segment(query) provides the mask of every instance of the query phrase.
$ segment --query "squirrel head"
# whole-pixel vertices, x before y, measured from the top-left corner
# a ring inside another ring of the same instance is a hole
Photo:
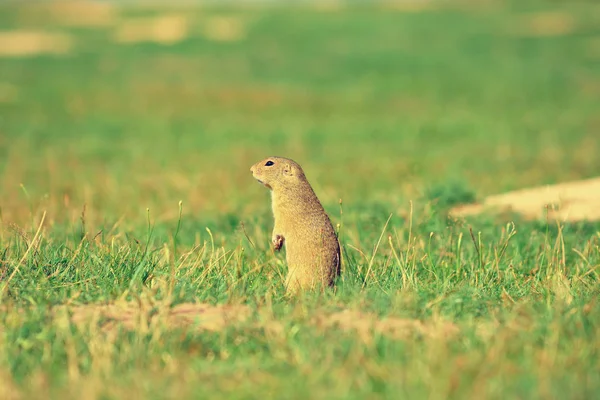
[[[269,157],[254,164],[250,169],[255,179],[268,188],[272,190],[276,190],[279,188],[287,188],[292,187],[304,181],[305,179],[304,173],[300,165],[293,160],[281,157]]]

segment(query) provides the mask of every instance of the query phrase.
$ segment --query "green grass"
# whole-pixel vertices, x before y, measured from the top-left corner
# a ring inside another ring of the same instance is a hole
[[[30,8],[2,7],[0,27],[45,29],[74,35],[74,48],[66,54],[0,59],[0,398],[347,398],[534,398],[587,399],[600,392],[600,224],[483,216],[460,222],[447,217],[447,206],[516,188],[595,176],[599,172],[600,8],[592,2],[467,5],[463,3],[409,13],[369,4],[323,12],[307,6],[184,10],[190,22],[188,38],[173,45],[114,43],[112,30],[132,15],[153,15],[159,11],[123,9],[114,24],[96,28],[68,27]],[[271,219],[268,192],[250,177],[249,165],[269,155],[289,156],[300,162],[339,231],[345,263],[335,293],[311,294],[294,301],[284,298],[285,259],[269,250]],[[250,308],[249,318],[212,331],[172,323],[163,313],[185,301]],[[59,306],[88,306],[128,300],[146,320],[110,324],[110,317],[83,323],[67,318]],[[203,35],[207,21],[214,15],[240,18],[245,34],[239,41],[217,42]],[[574,21],[567,30],[553,35],[527,35],[533,17],[548,10]],[[400,318],[423,321],[423,330],[395,331],[389,327]],[[330,327],[326,322],[345,309],[354,314],[345,322]],[[443,327],[444,321],[456,326],[452,334]]]

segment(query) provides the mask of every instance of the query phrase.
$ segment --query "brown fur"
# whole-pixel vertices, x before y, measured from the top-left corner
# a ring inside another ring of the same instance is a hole
[[[300,165],[290,159],[279,157],[269,157],[253,165],[250,169],[255,179],[272,191],[272,207],[274,218],[272,241],[275,250],[280,250],[285,243],[288,272],[286,280],[286,289],[288,293],[293,294],[305,289],[322,288],[334,285],[336,277],[340,275],[340,249],[338,240],[330,220],[309,183]]]

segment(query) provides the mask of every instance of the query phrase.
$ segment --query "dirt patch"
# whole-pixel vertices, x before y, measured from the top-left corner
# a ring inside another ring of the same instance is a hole
[[[465,205],[459,206],[450,211],[452,215],[458,217],[480,214],[487,211],[498,212],[510,211],[519,213],[528,218],[542,218],[547,215],[551,218],[566,222],[580,221],[584,220],[593,221],[600,220],[600,178],[589,179],[514,191],[507,193],[488,197],[480,204]]]
[[[123,21],[116,27],[113,36],[114,40],[119,43],[130,44],[144,42],[152,42],[166,45],[178,43],[188,37],[189,29],[189,22],[186,16],[176,14],[164,15],[157,17],[144,17],[130,18]]]
[[[363,340],[368,342],[372,340],[374,334],[384,335],[394,339],[404,339],[411,336],[418,335],[430,337],[444,338],[448,338],[453,336],[459,332],[458,327],[453,323],[446,321],[438,321],[434,320],[426,322],[413,319],[406,319],[391,317],[381,319],[377,315],[369,313],[365,313],[349,310],[345,310],[340,312],[327,315],[318,316],[313,319],[313,323],[318,327],[325,329],[334,328],[356,332]]]
[[[50,24],[68,27],[87,28],[100,28],[114,24],[119,16],[117,7],[107,2],[76,0],[71,0],[67,1],[26,2],[18,7],[18,21],[21,26],[35,27],[44,26]]]
[[[72,49],[73,43],[71,36],[63,33],[54,33],[42,31],[16,30],[0,32],[0,57],[18,57],[35,55],[40,54],[63,54],[67,53]]]
[[[82,329],[87,329],[91,326],[96,326],[108,333],[120,328],[128,330],[145,332],[158,327],[166,329],[180,328],[191,329],[195,331],[221,331],[225,328],[250,321],[253,312],[250,307],[243,305],[213,305],[201,303],[183,303],[172,307],[167,304],[146,301],[134,302],[121,301],[107,304],[94,304],[74,306],[58,306],[53,309],[53,314],[58,318],[68,315],[71,322]],[[416,336],[423,336],[431,338],[451,338],[459,332],[458,326],[450,322],[436,319],[425,321],[392,317],[381,318],[375,314],[349,310],[334,313],[316,313],[306,322],[320,330],[339,329],[355,333],[365,342],[371,342],[378,334],[398,340]],[[263,328],[271,332],[284,330],[283,324],[277,320],[263,321],[259,319],[251,323],[255,328]]]
[[[577,24],[575,19],[572,15],[562,12],[543,12],[536,13],[519,18],[509,29],[511,33],[521,36],[539,37],[558,36],[569,34],[575,30]]]
[[[24,397],[20,396],[18,388],[13,379],[11,372],[5,369],[0,369],[0,382],[3,382],[0,386],[0,399],[9,400],[18,400]]]
[[[103,330],[112,330],[120,326],[128,330],[139,330],[144,331],[153,326],[167,326],[171,328],[192,328],[197,330],[220,331],[232,324],[243,322],[251,315],[251,311],[247,306],[221,305],[214,305],[199,303],[184,303],[171,307],[167,305],[131,302],[118,302],[104,305],[97,304],[66,307],[74,324],[80,326],[86,326],[94,322],[100,325]],[[56,308],[57,312],[66,306]]]
[[[246,25],[240,18],[229,16],[216,16],[207,18],[204,24],[203,33],[208,40],[227,42],[232,41],[238,41],[246,37]]]
[[[60,24],[68,26],[87,27],[103,27],[114,23],[118,16],[116,8],[111,4],[103,2],[81,1],[55,1],[47,6],[50,13],[50,18]]]

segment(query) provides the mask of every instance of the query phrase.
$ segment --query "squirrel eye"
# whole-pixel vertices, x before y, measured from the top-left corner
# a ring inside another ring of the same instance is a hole
[[[274,162],[272,161],[267,161],[265,164],[265,166],[270,166],[274,165]]]

